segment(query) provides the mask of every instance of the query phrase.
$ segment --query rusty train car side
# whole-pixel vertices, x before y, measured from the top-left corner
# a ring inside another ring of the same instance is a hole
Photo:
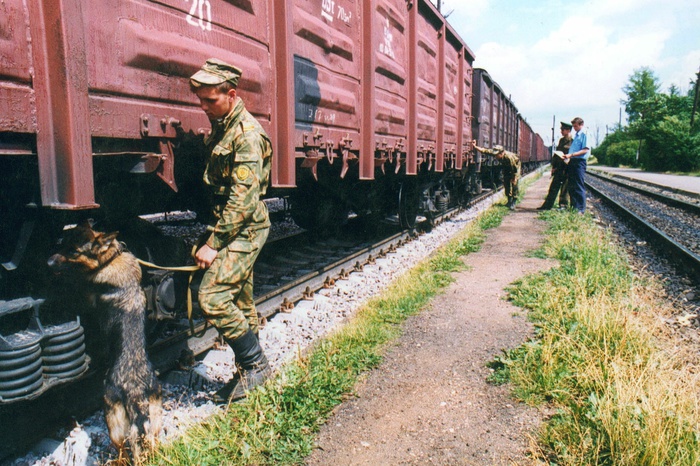
[[[486,70],[478,68],[474,70],[474,83],[473,110],[475,117],[473,121],[473,133],[478,145],[485,147],[491,147],[495,145],[502,145],[505,149],[518,154],[525,171],[529,171],[549,160],[549,153],[541,137],[535,133],[525,119],[519,112],[510,98],[492,78]],[[478,171],[482,174],[479,178],[486,187],[492,188],[498,185],[498,179],[500,175],[496,162],[491,158],[484,161],[478,160]]]
[[[474,70],[475,91],[473,105],[476,117],[473,124],[477,143],[483,147],[491,147],[498,144],[503,146],[506,150],[517,153],[519,149],[518,138],[518,111],[510,98],[492,78],[486,70],[478,68]]]
[[[86,338],[79,320],[44,323],[40,311],[50,281],[45,262],[64,225],[92,216],[115,224],[140,215],[175,210],[203,211],[206,205],[201,184],[204,156],[202,137],[211,127],[188,87],[188,79],[208,57],[216,57],[244,69],[238,90],[247,107],[269,132],[274,145],[271,195],[288,197],[293,219],[307,229],[331,230],[352,212],[373,219],[396,218],[403,226],[413,226],[419,215],[428,217],[481,191],[482,161],[471,157],[471,139],[485,146],[501,144],[535,164],[546,159],[546,150],[509,98],[484,70],[473,70],[474,53],[428,0],[295,0],[291,1],[163,0],[6,0],[0,4],[0,198],[0,416],[12,411],[4,408],[30,402],[85,373],[90,355],[80,350]],[[0,458],[21,443],[17,437],[3,431]],[[46,369],[45,358],[58,364]],[[482,165],[493,168],[489,158]],[[489,182],[496,186],[490,169]]]

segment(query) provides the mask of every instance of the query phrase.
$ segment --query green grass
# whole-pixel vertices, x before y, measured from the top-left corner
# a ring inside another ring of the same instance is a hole
[[[675,175],[687,176],[700,177],[700,172],[695,171],[693,172],[666,172],[664,173]]]
[[[352,394],[353,388],[363,375],[380,364],[387,346],[401,334],[401,325],[408,317],[421,311],[435,295],[453,282],[452,272],[463,269],[464,265],[461,256],[478,250],[485,239],[483,230],[498,226],[508,210],[502,206],[495,206],[482,214],[449,243],[405,275],[396,280],[381,297],[373,299],[360,309],[350,322],[328,337],[316,343],[312,349],[289,363],[263,387],[252,392],[244,402],[230,405],[224,414],[215,416],[189,430],[184,437],[170,444],[161,446],[150,458],[150,465],[173,465],[302,464],[313,448],[316,433],[335,407]]]
[[[658,322],[656,304],[647,291],[653,285],[644,282],[632,273],[624,252],[618,249],[607,234],[594,225],[590,217],[550,211],[541,215],[550,225],[542,252],[560,261],[560,267],[519,280],[509,290],[512,302],[529,310],[529,317],[536,325],[536,337],[515,350],[507,352],[493,362],[492,383],[512,382],[515,395],[526,402],[535,405],[546,403],[554,413],[540,431],[541,450],[537,459],[549,464],[564,465],[700,465],[700,413],[698,398],[700,385],[697,377],[663,334]]]

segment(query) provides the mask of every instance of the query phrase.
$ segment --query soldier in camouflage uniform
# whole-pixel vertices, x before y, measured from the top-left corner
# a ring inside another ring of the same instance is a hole
[[[258,318],[253,297],[253,265],[268,235],[270,224],[267,206],[262,200],[269,182],[272,149],[270,140],[259,123],[246,109],[243,102],[236,94],[237,83],[242,73],[240,69],[216,59],[209,59],[190,79],[190,88],[197,96],[212,125],[212,132],[204,141],[209,155],[203,177],[204,183],[211,189],[214,224],[210,226],[208,238],[195,253],[195,261],[200,268],[206,269],[199,290],[199,302],[206,319],[216,328],[233,350],[238,370],[230,382],[214,395],[215,402],[225,402],[243,398],[248,390],[263,383],[270,374],[270,367],[258,340]]]
[[[553,207],[558,195],[560,208],[566,208],[569,202],[566,164],[562,155],[567,154],[573,140],[570,134],[572,127],[570,123],[561,122],[560,129],[562,136],[559,140],[553,157],[551,163],[552,169],[551,174],[552,178],[550,184],[548,193],[543,205],[538,208],[538,210],[548,210]]]
[[[510,210],[515,210],[515,206],[518,192],[518,183],[521,171],[521,164],[517,154],[505,150],[502,145],[497,145],[492,149],[483,148],[476,145],[476,140],[472,140],[473,148],[485,154],[494,155],[501,165],[503,176],[504,192],[508,199],[507,206]]]

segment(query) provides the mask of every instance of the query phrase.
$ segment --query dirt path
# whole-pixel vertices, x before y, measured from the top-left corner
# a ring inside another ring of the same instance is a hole
[[[457,274],[457,281],[442,295],[435,298],[427,310],[407,321],[404,334],[387,355],[384,362],[357,389],[356,396],[341,405],[322,428],[317,441],[318,448],[307,459],[308,465],[499,465],[528,464],[527,450],[530,439],[542,418],[538,411],[512,399],[507,386],[496,387],[485,383],[490,371],[485,365],[504,349],[518,346],[532,334],[532,327],[521,310],[504,300],[506,286],[521,276],[551,267],[553,262],[525,256],[541,243],[544,223],[536,219],[536,210],[546,193],[550,178],[546,175],[531,187],[516,212],[506,216],[502,225],[489,233],[481,251],[465,257],[470,270]]]

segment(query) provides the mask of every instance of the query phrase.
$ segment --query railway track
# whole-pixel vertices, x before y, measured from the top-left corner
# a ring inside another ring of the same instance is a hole
[[[700,279],[700,210],[700,205],[674,196],[669,196],[588,172],[586,182],[588,189],[616,211],[620,215],[627,220],[662,254],[674,257],[692,275]]]

